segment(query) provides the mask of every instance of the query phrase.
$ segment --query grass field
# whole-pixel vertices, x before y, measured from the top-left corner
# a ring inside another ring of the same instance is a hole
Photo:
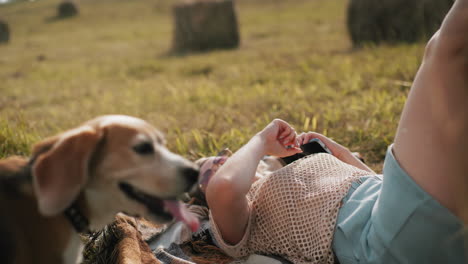
[[[237,149],[274,118],[282,118],[294,125],[297,131],[314,130],[325,134],[353,150],[361,152],[373,168],[380,171],[386,148],[392,141],[406,96],[423,54],[424,44],[364,48],[354,51],[346,33],[345,18],[346,0],[238,0],[237,7],[242,45],[237,49],[177,56],[169,54],[172,38],[172,25],[171,1],[129,0],[80,0],[81,15],[77,17],[65,20],[53,20],[58,0],[40,0],[40,1],[0,6],[0,17],[10,24],[12,38],[9,44],[0,46],[0,157],[15,154],[28,154],[31,145],[41,139],[77,125],[98,115],[107,114],[126,114],[144,118],[167,134],[169,149],[192,159],[213,154],[223,147]]]

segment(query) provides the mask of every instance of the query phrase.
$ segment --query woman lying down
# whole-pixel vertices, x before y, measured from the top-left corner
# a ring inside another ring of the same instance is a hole
[[[210,230],[215,244],[231,257],[240,258],[255,254],[282,257],[294,263],[389,263],[464,263],[462,236],[456,236],[463,226],[460,220],[421,189],[400,167],[390,147],[387,154],[384,171],[385,179],[377,175],[346,148],[320,134],[311,132],[297,136],[293,128],[284,121],[276,119],[254,137],[231,157],[224,155],[201,159],[200,188],[205,194],[209,208]],[[309,155],[284,167],[275,158],[265,159],[265,155],[284,157],[303,152],[300,146],[316,138],[325,144],[331,154],[323,153]]]

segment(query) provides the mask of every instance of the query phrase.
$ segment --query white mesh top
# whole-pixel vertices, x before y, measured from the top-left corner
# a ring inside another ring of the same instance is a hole
[[[212,232],[217,243],[228,255],[237,258],[243,257],[253,253],[279,255],[295,263],[334,263],[331,245],[336,219],[342,200],[348,191],[352,182],[363,176],[371,174],[370,172],[362,170],[342,162],[330,154],[318,154],[305,157],[260,179],[253,184],[247,196],[251,207],[251,212],[244,236],[237,245],[229,245],[224,241],[210,213]]]

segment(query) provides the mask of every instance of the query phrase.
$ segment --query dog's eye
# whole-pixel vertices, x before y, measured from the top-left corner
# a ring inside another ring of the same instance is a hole
[[[143,142],[138,144],[134,146],[133,145],[133,150],[137,153],[143,155],[153,154],[154,152],[154,148],[152,143],[150,142]]]

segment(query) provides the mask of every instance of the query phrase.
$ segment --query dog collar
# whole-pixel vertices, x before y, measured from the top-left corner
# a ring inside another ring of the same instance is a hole
[[[89,227],[89,220],[84,216],[79,207],[77,201],[75,201],[63,212],[66,217],[70,222],[74,228],[76,232],[84,234],[90,234],[92,233]]]

